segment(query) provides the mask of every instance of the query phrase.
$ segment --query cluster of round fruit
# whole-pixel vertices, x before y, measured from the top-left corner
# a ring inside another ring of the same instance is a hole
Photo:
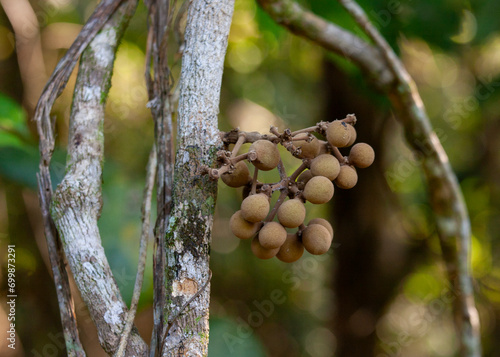
[[[221,178],[229,187],[244,187],[244,197],[240,209],[230,218],[230,227],[234,235],[241,239],[252,239],[251,249],[255,256],[262,259],[269,259],[275,256],[280,260],[286,262],[293,262],[299,259],[305,250],[314,255],[325,254],[329,249],[333,239],[333,229],[329,222],[320,218],[313,219],[305,226],[306,209],[304,203],[308,201],[314,204],[323,204],[331,200],[334,193],[334,182],[340,189],[350,189],[356,185],[358,178],[355,167],[364,169],[374,162],[374,151],[368,144],[358,143],[351,148],[348,156],[342,156],[338,148],[352,146],[356,139],[356,131],[354,127],[356,120],[355,115],[348,115],[345,119],[319,123],[315,126],[293,132],[287,129],[281,134],[275,127],[271,127],[271,135],[235,130],[223,134],[223,140],[227,147],[231,144],[235,144],[232,151],[222,150],[218,152],[219,169],[204,169],[214,179]],[[297,158],[302,160],[302,164],[288,177],[285,172],[277,144],[281,144]],[[279,171],[280,181],[276,183],[263,183],[258,181],[258,170],[267,171],[275,169]],[[274,207],[270,208],[270,197],[275,190],[281,193]],[[252,143],[247,153],[238,155],[238,151],[243,143]],[[254,173],[252,178],[245,160],[254,165]],[[328,140],[319,140],[312,132],[322,135]],[[287,233],[287,229],[298,228],[295,233]],[[278,221],[273,221],[276,216]]]

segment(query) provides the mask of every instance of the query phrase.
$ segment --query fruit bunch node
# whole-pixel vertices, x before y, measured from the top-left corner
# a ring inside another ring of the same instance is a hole
[[[271,126],[269,134],[241,131],[237,129],[221,133],[224,149],[217,153],[218,168],[203,167],[203,173],[215,180],[221,179],[227,185],[234,188],[243,187],[243,199],[240,209],[230,218],[230,228],[235,236],[244,240],[251,239],[251,252],[260,259],[269,259],[275,257],[284,262],[290,263],[299,260],[305,250],[314,255],[319,255],[327,252],[331,246],[334,234],[332,226],[327,220],[320,218],[311,219],[305,226],[306,212],[305,201],[315,204],[325,204],[332,199],[336,187],[342,189],[352,189],[358,181],[357,169],[369,167],[373,162],[375,157],[374,149],[366,143],[355,143],[357,136],[354,126],[357,120],[354,114],[349,114],[344,119],[318,123],[314,126],[295,131],[289,129],[279,132],[278,128]],[[301,165],[288,177],[277,145],[283,146],[291,155],[302,161]],[[259,171],[279,170],[280,180],[274,183],[265,183],[258,180]],[[270,202],[272,194],[277,191],[281,192],[277,201],[272,208]],[[246,153],[238,154],[244,143],[252,143]],[[344,157],[338,148],[351,147],[348,155]],[[247,163],[254,167],[252,176]]]

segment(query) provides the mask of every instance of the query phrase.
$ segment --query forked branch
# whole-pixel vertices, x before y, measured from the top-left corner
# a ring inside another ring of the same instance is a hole
[[[39,138],[40,161],[38,178],[39,196],[50,260],[54,277],[67,352],[68,356],[85,356],[83,348],[79,339],[74,310],[64,259],[61,240],[50,215],[50,207],[52,200],[52,184],[49,171],[52,155],[55,145],[55,131],[54,124],[50,117],[51,110],[56,99],[65,87],[78,59],[86,47],[112,15],[123,0],[103,0],[97,7],[70,48],[57,66],[44,89],[37,105],[34,117],[37,127]]]
[[[102,246],[97,221],[100,215],[102,206],[102,183],[104,110],[117,48],[120,40],[137,5],[137,0],[129,0],[122,3],[83,52],[76,82],[70,121],[66,174],[55,192],[51,208],[51,214],[62,240],[65,253],[77,286],[95,324],[101,345],[107,353],[112,354],[117,350],[120,336],[124,326],[127,309],[112,273]],[[136,331],[132,332],[126,351],[127,355],[146,356],[147,347]]]

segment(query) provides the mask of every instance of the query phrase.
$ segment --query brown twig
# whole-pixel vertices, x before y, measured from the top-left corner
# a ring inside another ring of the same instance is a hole
[[[305,136],[294,136],[289,140],[294,141],[305,141],[312,140],[313,138],[313,136],[308,134]]]
[[[280,193],[280,195],[278,199],[273,208],[264,222],[271,222],[274,218],[277,212],[277,211],[288,195],[288,189],[285,187]]]
[[[281,159],[280,157],[280,159],[277,167],[280,177],[281,181],[287,180],[286,170]]]
[[[354,126],[357,122],[357,118],[356,118],[355,114],[348,114],[345,118],[340,121],[353,125]]]
[[[59,305],[60,315],[66,347],[66,351],[69,356],[85,357],[85,353],[79,338],[73,300],[71,293],[68,277],[65,267],[64,256],[61,241],[50,214],[50,202],[52,194],[52,189],[48,167],[40,165],[40,171],[37,175],[39,191],[39,198],[42,214],[50,262]]]
[[[172,113],[175,107],[171,97],[173,83],[168,62],[168,48],[169,32],[175,17],[174,13],[177,2],[168,0],[144,0],[145,4],[148,10],[148,37],[146,57],[145,75],[150,107],[155,125],[155,132],[157,155],[157,209],[158,213],[154,230],[155,240],[153,263],[153,283],[154,287],[153,302],[153,309],[154,321],[149,353],[150,357],[161,354],[160,344],[164,321],[164,306],[166,298],[165,283],[165,269],[166,263],[165,242],[164,238],[167,230],[171,209],[173,177],[174,146],[173,139]]]
[[[291,136],[295,137],[296,135],[304,133],[308,133],[307,134],[317,131],[318,127],[318,125],[316,125],[314,126],[298,130],[291,133]]]
[[[250,194],[252,195],[256,194],[256,192],[257,182],[259,169],[256,167],[254,167],[254,174],[253,174],[251,190]]]
[[[309,165],[307,160],[304,160],[300,166],[295,170],[289,178],[290,183],[291,182],[294,182],[297,178]]]
[[[234,146],[231,154],[231,158],[237,157],[236,156],[237,154],[242,145],[244,144],[246,139],[245,137],[245,133],[240,133],[240,134],[237,141]]]
[[[252,158],[256,159],[256,157],[255,153],[250,152],[248,153],[242,154],[235,157],[230,158],[226,164],[221,167],[217,169],[212,169],[206,166],[202,167],[203,172],[200,173],[208,173],[211,179],[216,180],[220,178],[223,174],[230,171],[235,164],[246,159],[252,160],[250,159]]]
[[[268,140],[275,143],[279,142],[279,138],[274,135],[262,134],[258,132],[248,132],[242,131],[238,129],[235,129],[228,132],[220,132],[221,139],[225,145],[235,144],[239,138],[240,135],[245,135],[246,143],[252,143],[258,140]]]
[[[138,266],[131,304],[125,320],[125,325],[121,337],[118,350],[115,356],[120,357],[124,356],[136,313],[143,282],[147,254],[147,250],[150,227],[151,203],[156,174],[157,162],[157,152],[154,145],[150,152],[149,158],[147,166],[146,182],[144,191],[144,195],[141,212],[142,212],[142,225],[139,252],[139,257]]]
[[[346,162],[346,158],[342,155],[340,151],[337,147],[333,146],[330,145],[331,149],[333,152],[335,157],[336,157],[340,164],[344,163]]]

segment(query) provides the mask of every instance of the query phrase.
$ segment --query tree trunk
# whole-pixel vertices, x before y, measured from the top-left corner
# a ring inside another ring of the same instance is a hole
[[[101,188],[102,184],[102,169],[104,149],[103,124],[106,99],[109,89],[116,50],[120,39],[137,4],[134,0],[122,4],[118,10],[92,41],[82,55],[74,96],[71,114],[66,175],[54,194],[51,213],[63,243],[65,253],[74,278],[83,299],[88,307],[92,319],[96,326],[100,342],[105,351],[111,354],[117,349],[127,309],[113,276],[102,245],[97,222],[101,212],[102,204]],[[148,348],[137,332],[132,331],[127,349],[127,355],[144,356]]]
[[[216,153],[221,144],[218,128],[219,99],[224,60],[234,4],[234,0],[194,0],[189,7],[185,36],[185,47],[183,56],[180,83],[180,95],[178,111],[178,146],[174,174],[174,183],[172,201],[173,207],[166,237],[167,261],[165,280],[167,300],[165,304],[165,320],[166,330],[164,342],[163,355],[168,356],[186,355],[191,356],[206,356],[208,352],[208,323],[210,290],[208,282],[210,278],[209,259],[212,225],[217,189],[217,183],[209,179],[207,175],[200,175],[200,167],[204,165],[213,166]]]

